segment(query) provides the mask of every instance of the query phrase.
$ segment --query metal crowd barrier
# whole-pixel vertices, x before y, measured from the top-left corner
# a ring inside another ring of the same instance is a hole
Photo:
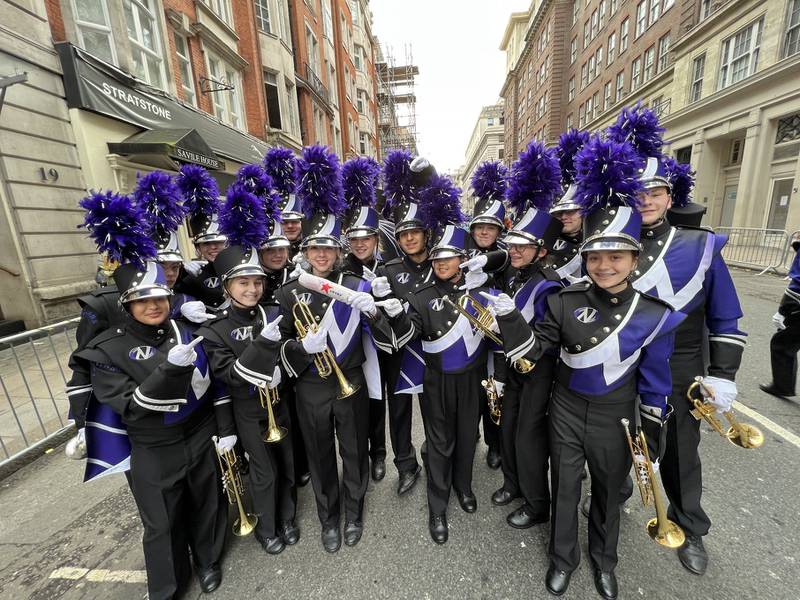
[[[71,426],[67,419],[68,403],[65,392],[65,386],[70,374],[68,367],[68,359],[75,346],[75,330],[80,318],[75,318],[0,339],[0,469],[16,460],[33,447],[48,443],[68,430]]]
[[[785,230],[754,228],[726,227],[715,228],[716,233],[727,235],[729,239],[727,244],[723,249],[722,254],[728,264],[759,270],[759,275],[771,271],[778,273],[778,269],[784,266],[789,248],[790,237]]]

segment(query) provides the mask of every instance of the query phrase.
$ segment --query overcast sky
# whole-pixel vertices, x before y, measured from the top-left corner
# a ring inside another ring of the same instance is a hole
[[[373,31],[382,43],[392,46],[396,64],[402,64],[405,43],[411,43],[414,61],[420,71],[416,84],[417,106],[417,128],[421,154],[430,159],[439,172],[451,171],[463,164],[466,147],[482,106],[494,104],[498,98],[505,74],[505,55],[499,49],[505,27],[511,12],[526,10],[530,0],[371,0],[370,5],[374,16]]]

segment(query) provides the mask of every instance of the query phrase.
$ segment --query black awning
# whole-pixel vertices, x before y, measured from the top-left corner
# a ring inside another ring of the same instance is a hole
[[[224,169],[224,163],[218,159],[215,153],[199,133],[193,129],[155,129],[137,133],[118,143],[107,143],[110,152],[131,157],[133,161],[158,167],[169,166],[170,160],[164,161],[166,157],[181,162],[196,163],[209,169],[216,170]]]

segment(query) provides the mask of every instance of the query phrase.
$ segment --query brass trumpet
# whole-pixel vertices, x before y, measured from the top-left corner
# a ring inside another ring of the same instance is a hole
[[[632,437],[629,428],[629,420],[623,418],[621,421],[632,457],[637,483],[642,499],[642,503],[646,507],[653,503],[656,511],[656,517],[648,521],[646,528],[649,536],[660,545],[670,548],[679,548],[685,541],[685,533],[678,525],[667,518],[667,511],[659,488],[659,484],[650,458],[646,440],[643,433],[640,429],[635,438]]]
[[[502,398],[498,393],[496,386],[496,382],[493,376],[491,376],[487,379],[482,381],[481,383],[486,392],[490,418],[495,425],[500,426],[502,411]]]
[[[495,321],[489,309],[468,294],[465,294],[458,299],[458,302],[454,302],[447,296],[444,297],[445,301],[461,314],[478,330],[489,340],[502,347],[503,343],[500,334],[494,331]],[[522,374],[529,373],[535,367],[535,363],[525,358],[521,358],[514,361],[513,365],[516,371]],[[477,313],[473,316],[466,308],[470,307]]]
[[[222,485],[230,503],[236,505],[239,515],[233,525],[232,532],[237,536],[247,536],[254,530],[258,522],[258,517],[245,512],[242,500],[244,487],[238,464],[238,457],[233,449],[220,453],[215,444],[216,454],[222,474]],[[216,442],[217,438],[213,436],[212,440]]]
[[[351,384],[345,377],[337,363],[335,357],[328,347],[322,352],[315,354],[314,361],[316,367],[321,378],[325,379],[334,373],[338,381],[339,389],[337,399],[343,399],[351,396],[360,390],[360,386]],[[309,333],[314,333],[318,331],[319,327],[316,322],[308,304],[299,299],[296,290],[293,290],[296,301],[292,309],[295,327],[301,340]]]
[[[267,443],[276,443],[285,438],[288,432],[286,428],[277,424],[272,406],[279,402],[279,398],[277,388],[274,388],[265,390],[259,387],[259,393],[261,404],[267,411],[268,415],[268,422],[267,429],[264,436],[263,441]]]
[[[687,398],[695,408],[689,412],[698,420],[703,419],[722,436],[733,444],[746,449],[757,448],[761,447],[765,440],[762,431],[754,425],[747,423],[740,423],[736,418],[732,409],[723,413],[730,425],[726,430],[720,420],[715,415],[717,409],[701,397],[714,397],[714,390],[703,383],[702,377],[698,376],[690,386],[687,392]],[[700,398],[695,397],[694,391],[700,391]]]

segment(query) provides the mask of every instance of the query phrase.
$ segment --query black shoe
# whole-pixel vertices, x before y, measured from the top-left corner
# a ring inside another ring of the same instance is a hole
[[[703,575],[706,571],[708,563],[708,556],[706,552],[702,541],[702,537],[693,535],[687,535],[685,542],[677,551],[680,562],[689,571],[697,575]]]
[[[300,531],[293,521],[287,521],[280,524],[279,529],[279,535],[286,545],[294,545],[299,541],[300,535]]]
[[[572,573],[571,571],[565,571],[556,569],[552,564],[546,574],[545,584],[548,592],[557,596],[561,596],[567,591]]]
[[[197,578],[202,592],[206,593],[210,593],[216,590],[220,586],[222,578],[222,573],[219,564],[215,563],[206,569],[197,571]]]
[[[538,524],[549,522],[549,514],[545,513],[535,513],[530,505],[526,503],[521,506],[517,509],[509,514],[506,519],[510,526],[517,529],[526,529]]]
[[[260,543],[265,552],[272,555],[280,554],[285,549],[285,544],[281,536],[271,537],[262,537],[256,533],[255,536],[256,540]]]
[[[371,474],[373,481],[377,482],[382,480],[385,476],[386,471],[385,462],[384,458],[380,458],[372,460],[372,465]]]
[[[599,569],[594,569],[594,581],[596,589],[600,596],[607,600],[616,600],[618,593],[618,586],[616,577],[613,571],[608,572],[604,572]]]
[[[499,451],[495,449],[490,447],[487,452],[486,459],[487,466],[491,469],[495,470],[500,468],[502,462],[501,455]]]
[[[341,548],[341,533],[338,525],[322,530],[321,537],[322,544],[325,550],[330,553],[335,553]]]
[[[305,486],[309,483],[311,479],[311,475],[310,472],[306,472],[298,477],[297,485],[300,487],[304,487]]]
[[[440,515],[430,515],[429,520],[429,528],[430,534],[434,542],[438,544],[444,544],[448,541],[449,529],[445,513]]]
[[[491,498],[492,503],[497,506],[504,506],[508,504],[515,499],[520,495],[509,492],[502,487],[495,491]]]
[[[456,495],[459,503],[462,509],[467,513],[474,513],[477,508],[477,500],[475,496],[472,492],[464,493],[456,491]]]
[[[791,397],[795,396],[795,394],[786,392],[780,390],[773,384],[760,384],[759,388],[766,393],[781,399],[787,400]]]
[[[354,521],[352,522],[346,522],[344,530],[344,543],[348,546],[353,546],[357,544],[362,537],[363,529],[363,522],[359,521]]]
[[[583,516],[587,518],[589,517],[591,506],[591,494],[587,494],[583,501],[580,505],[580,511]]]
[[[421,471],[421,468],[418,464],[413,471],[404,471],[400,472],[397,494],[402,496],[413,488],[417,481]]]

